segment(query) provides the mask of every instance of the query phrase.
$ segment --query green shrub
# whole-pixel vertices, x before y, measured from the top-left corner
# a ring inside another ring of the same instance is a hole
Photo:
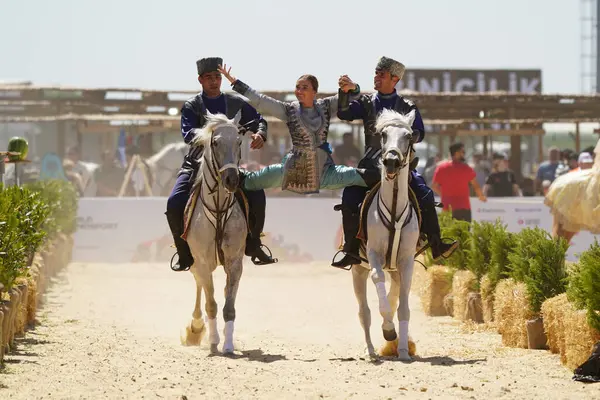
[[[48,182],[39,182],[23,187],[12,186],[3,188],[0,185],[0,283],[4,286],[4,290],[10,290],[17,278],[26,274],[27,270],[27,259],[40,248],[44,241],[58,233],[72,234],[76,228],[77,194],[69,183],[60,181],[50,181]]]
[[[465,221],[453,219],[451,212],[445,211],[439,214],[439,220],[442,237],[449,238],[459,241],[459,246],[449,258],[438,262],[442,265],[445,265],[455,269],[462,270],[466,269],[468,265],[468,251],[471,245],[471,235],[470,228],[471,224]]]
[[[514,236],[515,240],[514,252],[509,253],[508,258],[510,262],[510,276],[518,282],[526,283],[531,312],[538,313],[544,300],[566,292],[566,278],[565,255],[569,245],[563,238],[553,239],[548,232],[536,227],[532,229],[528,228],[523,230]]]
[[[488,222],[479,223],[474,220],[471,224],[471,234],[470,247],[468,251],[468,261],[467,268],[476,276],[478,281],[480,280],[482,276],[488,272],[491,264],[491,244],[493,235],[496,229],[496,225]]]
[[[51,180],[47,181],[39,181],[26,185],[26,187],[41,194],[44,202],[52,207],[52,214],[45,224],[43,228],[52,233],[74,234],[77,226],[76,222],[78,202],[79,197],[76,190],[73,185],[69,182],[61,180]]]
[[[578,308],[587,310],[588,321],[589,325],[595,329],[600,331],[600,246],[597,241],[587,250],[580,255],[579,262],[574,266],[568,281],[567,295],[569,300]]]
[[[568,249],[568,242],[562,238],[552,239],[548,233],[548,238],[535,243],[535,249],[536,255],[529,260],[529,271],[525,281],[530,301],[530,307],[532,312],[539,313],[542,304],[546,299],[554,297],[565,292],[567,284],[567,276],[565,264],[565,255]]]
[[[499,280],[509,278],[510,268],[509,254],[515,251],[516,239],[514,233],[508,232],[505,225],[504,225],[498,220],[495,224],[492,233],[491,231],[490,248],[490,256],[489,277],[493,288],[495,287]]]
[[[535,247],[536,243],[547,238],[547,232],[537,227],[535,228],[527,228],[514,235],[515,245],[512,252],[508,254],[510,272],[509,274],[515,281],[524,283],[529,271],[529,260],[536,256]]]

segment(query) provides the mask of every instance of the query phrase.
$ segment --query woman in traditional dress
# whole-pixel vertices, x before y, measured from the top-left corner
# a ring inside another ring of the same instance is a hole
[[[594,150],[595,160],[592,168],[572,172],[558,177],[551,185],[545,198],[545,204],[549,206],[554,219],[553,224],[553,237],[562,237],[569,241],[578,231],[588,231],[594,234],[600,234],[600,139]]]
[[[335,165],[331,156],[332,150],[327,140],[331,116],[337,113],[338,95],[317,100],[318,80],[313,75],[303,75],[297,80],[295,89],[296,101],[283,102],[260,93],[230,74],[231,68],[222,65],[219,70],[232,85],[234,90],[247,98],[252,106],[263,115],[271,115],[287,123],[292,142],[292,149],[283,159],[282,163],[270,165],[258,171],[246,172],[243,182],[245,190],[254,190],[281,187],[281,189],[303,194],[318,193],[320,189],[336,190],[349,186],[371,186],[380,180],[380,173],[376,172],[339,165]],[[338,82],[342,90],[350,92],[352,96],[358,96],[361,89],[346,76],[342,76]]]

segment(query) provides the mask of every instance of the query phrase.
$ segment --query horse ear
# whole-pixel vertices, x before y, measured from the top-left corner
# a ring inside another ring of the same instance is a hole
[[[238,111],[234,117],[234,123],[237,125],[239,125],[239,121],[241,120],[241,111],[242,110]]]

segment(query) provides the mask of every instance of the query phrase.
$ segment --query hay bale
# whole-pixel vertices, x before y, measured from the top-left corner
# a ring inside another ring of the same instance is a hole
[[[523,348],[528,348],[528,340],[526,322],[536,316],[530,310],[526,287],[525,284],[516,282],[511,278],[499,281],[496,288],[493,306],[494,310],[494,318],[497,325],[498,331],[502,336],[502,341],[505,346]]]
[[[482,302],[482,307],[483,319],[485,323],[494,322],[494,317],[493,312],[494,292],[495,286],[490,278],[488,273],[481,278],[480,285],[480,290]]]
[[[455,272],[452,282],[452,288],[454,312],[453,313],[454,318],[465,322],[469,318],[468,311],[468,299],[469,293],[477,290],[478,281],[475,275],[470,271],[463,270]]]
[[[566,312],[564,316],[565,360],[566,359],[565,365],[572,371],[586,361],[591,354],[593,345],[600,340],[600,332],[590,327],[587,321],[586,310],[576,310],[571,305],[571,309]]]
[[[427,316],[443,316],[448,315],[444,307],[444,299],[447,294],[450,293],[452,286],[452,271],[450,268],[442,266],[434,266],[429,268],[428,268],[423,290],[421,294],[421,299],[423,310]]]
[[[542,305],[541,310],[544,320],[544,328],[547,338],[548,347],[551,352],[556,354],[561,352],[560,351],[562,345],[564,348],[564,326],[563,326],[565,310],[569,308],[569,302],[566,293],[564,293],[546,300]]]

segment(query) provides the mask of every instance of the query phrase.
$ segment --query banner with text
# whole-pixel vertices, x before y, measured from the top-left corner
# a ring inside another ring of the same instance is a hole
[[[115,263],[138,262],[167,262],[176,251],[171,246],[173,242],[165,217],[166,198],[82,198],[79,203],[78,221],[73,258],[74,262],[104,262]],[[333,211],[333,206],[340,200],[325,198],[268,198],[264,242],[282,262],[303,262],[318,261],[329,262],[337,250],[342,240],[341,213]],[[494,222],[498,218],[505,223],[510,231],[517,232],[524,228],[537,226],[551,233],[552,219],[549,210],[539,198],[490,199],[485,203],[472,199],[473,220]],[[596,237],[586,232],[581,232],[573,238],[568,254],[568,260],[576,260],[576,254],[588,249]],[[600,240],[600,235],[595,236]]]

